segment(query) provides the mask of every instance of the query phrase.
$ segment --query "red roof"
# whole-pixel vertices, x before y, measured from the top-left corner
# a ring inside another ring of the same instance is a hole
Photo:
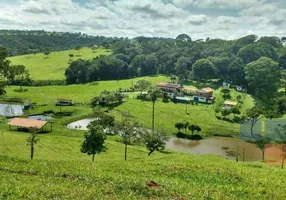
[[[11,120],[8,124],[8,125],[12,126],[16,126],[26,128],[32,128],[32,127],[40,129],[41,128],[48,122],[46,121],[36,120],[24,118],[15,118]]]

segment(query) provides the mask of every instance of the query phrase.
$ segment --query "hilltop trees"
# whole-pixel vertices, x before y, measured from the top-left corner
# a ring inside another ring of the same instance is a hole
[[[10,67],[11,69],[10,61],[6,59],[8,55],[8,50],[0,46],[0,96],[6,94],[5,88],[7,84],[7,79],[9,82],[11,71]]]
[[[255,61],[262,57],[267,57],[271,59],[276,61],[278,56],[277,55],[277,54],[273,47],[269,44],[261,42],[257,42],[257,43],[250,44],[240,49],[238,53],[238,57],[240,57],[243,61],[246,64],[251,63],[249,62]]]
[[[201,60],[197,60],[193,66],[193,71],[192,71],[195,78],[204,80],[210,78],[214,78],[215,71],[215,67],[214,66],[209,60],[205,59],[199,59]]]
[[[246,65],[245,70],[246,80],[248,81],[248,85],[253,89],[255,89],[255,93],[258,94],[261,90],[261,92],[271,94],[271,93],[275,93],[280,85],[280,79],[281,75],[279,67],[279,66],[280,65],[269,58],[263,57],[255,61],[254,61]]]

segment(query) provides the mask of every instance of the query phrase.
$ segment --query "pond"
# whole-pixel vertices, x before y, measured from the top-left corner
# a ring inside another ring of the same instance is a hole
[[[10,104],[0,104],[0,115],[8,117],[19,116],[23,115],[23,107],[24,109],[23,105],[18,105],[14,104],[16,105]]]
[[[82,130],[88,130],[87,127],[88,124],[92,121],[96,120],[96,118],[92,118],[94,119],[84,119],[73,122],[67,125],[67,128],[71,129]]]
[[[243,149],[245,149],[245,161],[257,161],[261,160],[261,154],[262,156],[261,150],[257,148],[255,144],[253,144],[234,138],[225,137],[221,137],[213,136],[215,137],[211,137],[198,141],[193,141],[184,139],[174,138],[174,137],[169,140],[166,145],[166,148],[171,150],[188,153],[199,155],[206,154],[210,154],[222,156],[226,157],[225,152],[221,149],[223,146],[234,147],[240,146],[239,147],[239,148],[241,155],[243,154]],[[242,160],[242,156],[241,156],[240,156],[239,160]],[[233,159],[235,158],[231,158],[229,159]]]
[[[54,118],[50,116],[40,115],[35,115],[31,116],[28,116],[29,119],[40,120],[46,121],[51,120],[55,119]]]

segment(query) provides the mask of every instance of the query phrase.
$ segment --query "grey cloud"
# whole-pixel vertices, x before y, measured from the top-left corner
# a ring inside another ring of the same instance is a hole
[[[201,25],[207,23],[207,21],[208,21],[206,16],[204,15],[192,15],[194,16],[190,16],[188,20],[188,23],[194,25]]]

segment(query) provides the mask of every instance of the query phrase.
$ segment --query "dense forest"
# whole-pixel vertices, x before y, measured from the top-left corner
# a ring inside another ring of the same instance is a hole
[[[90,36],[86,34],[82,33],[57,32],[47,32],[42,30],[36,31],[7,30],[0,30],[0,46],[7,48],[9,56],[13,56],[18,55],[43,52],[60,51],[75,48],[78,46],[84,46],[105,45],[109,43],[114,39],[101,36]]]
[[[286,61],[286,47],[284,47],[285,38],[271,37],[263,37],[259,38],[255,35],[249,35],[236,40],[209,39],[193,41],[189,35],[181,34],[175,39],[166,39],[139,37],[132,39],[119,39],[113,40],[109,46],[112,50],[113,54],[109,56],[101,56],[88,61],[82,60],[78,60],[70,64],[65,73],[67,84],[83,83],[100,80],[110,80],[160,74],[172,75],[176,75],[180,82],[191,80],[197,80],[204,81],[210,79],[214,79],[229,80],[237,84],[248,86],[255,92],[275,92],[280,87],[281,81],[285,77]]]

